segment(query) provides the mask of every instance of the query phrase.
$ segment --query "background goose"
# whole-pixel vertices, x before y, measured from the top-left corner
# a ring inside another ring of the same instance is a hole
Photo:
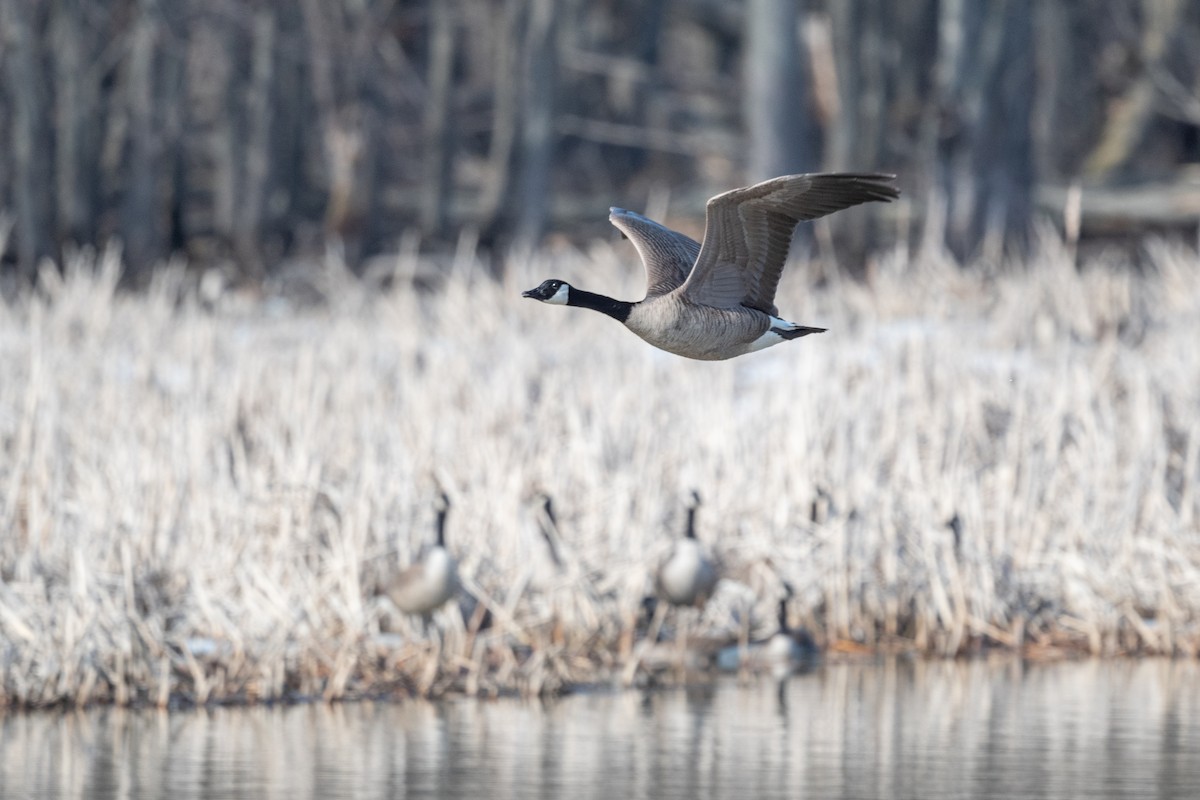
[[[589,629],[596,624],[592,610],[599,601],[591,577],[586,573],[582,559],[573,547],[563,539],[551,496],[545,491],[537,490],[527,501],[539,536],[546,548],[537,547],[525,560],[527,573],[517,580],[522,589],[526,583],[533,591],[532,604],[546,615],[550,644],[556,646],[572,644],[574,632]]]
[[[778,602],[778,631],[764,643],[762,655],[763,660],[777,677],[782,677],[794,671],[810,668],[816,663],[820,654],[819,649],[808,632],[802,628],[792,628],[788,622],[788,600],[794,595],[790,584],[785,583],[785,594]]]
[[[733,645],[723,648],[717,655],[717,667],[724,671],[769,672],[779,680],[794,672],[809,670],[816,666],[820,657],[820,650],[807,631],[802,628],[792,628],[788,622],[788,601],[793,595],[791,584],[784,582],[785,593],[777,603],[777,631],[765,640],[754,642],[747,647],[740,645]]]
[[[803,326],[778,318],[774,297],[796,224],[865,202],[890,201],[900,195],[887,174],[822,173],[784,176],[718,195],[707,201],[704,245],[636,213],[617,208],[610,209],[610,221],[635,244],[647,272],[647,295],[641,302],[623,301],[578,289],[559,279],[549,279],[522,296],[548,303],[589,308],[613,317],[651,345],[675,354],[699,360],[723,360],[826,329]]]
[[[716,564],[706,556],[700,543],[696,537],[695,524],[696,513],[701,501],[698,492],[692,491],[692,500],[687,510],[687,521],[683,538],[675,542],[667,558],[660,566],[656,574],[656,590],[658,595],[672,605],[702,607],[713,592],[719,577]]]
[[[566,569],[566,562],[562,553],[563,549],[558,529],[558,523],[553,507],[553,501],[550,495],[544,491],[537,491],[532,499],[537,517],[539,531],[546,543],[550,559],[557,570],[562,571]]]
[[[398,609],[406,613],[427,616],[451,598],[458,587],[457,564],[445,546],[445,527],[450,503],[446,494],[442,491],[437,508],[435,543],[422,548],[416,560],[387,584],[384,592]]]
[[[696,535],[696,514],[701,501],[699,493],[693,489],[687,512],[687,519],[683,537],[674,542],[670,551],[656,571],[654,578],[656,599],[653,615],[645,637],[626,666],[624,678],[626,685],[631,685],[638,668],[654,650],[669,606],[702,608],[713,593],[720,577],[720,566],[706,554]],[[687,619],[681,616],[675,638],[676,642],[675,665],[682,671],[688,643]]]

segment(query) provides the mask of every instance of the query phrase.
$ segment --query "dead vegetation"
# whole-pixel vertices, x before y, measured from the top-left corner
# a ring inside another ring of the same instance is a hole
[[[731,571],[704,612],[699,631],[711,642],[736,638],[739,620],[767,634],[784,579],[796,589],[791,611],[831,653],[899,648],[949,656],[997,645],[1036,655],[1059,652],[1196,654],[1200,643],[1200,266],[1193,251],[1148,244],[1144,273],[1097,261],[1075,270],[1070,256],[1051,240],[1028,265],[1004,271],[962,270],[938,258],[880,257],[865,283],[833,281],[816,288],[800,264],[785,278],[779,304],[794,319],[831,328],[824,336],[724,364],[689,362],[656,352],[599,315],[572,314],[520,300],[519,290],[550,274],[619,296],[634,296],[641,277],[630,254],[600,243],[587,252],[542,252],[495,283],[463,252],[434,291],[366,286],[329,264],[318,281],[326,302],[301,309],[285,299],[192,291],[179,271],[163,270],[147,293],[117,293],[118,257],[78,258],[0,308],[0,699],[10,707],[99,702],[160,704],[425,694],[543,692],[610,679],[638,652],[649,573],[680,528],[688,489],[705,492],[704,538]],[[435,479],[455,500],[447,537],[467,593],[435,616],[429,639],[373,593],[378,582],[405,564],[431,530]],[[554,496],[561,547],[553,558],[528,497],[537,488]]]

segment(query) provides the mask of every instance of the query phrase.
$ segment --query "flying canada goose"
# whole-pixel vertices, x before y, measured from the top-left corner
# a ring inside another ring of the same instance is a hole
[[[446,494],[442,491],[437,508],[435,544],[423,546],[415,561],[393,579],[385,588],[384,592],[398,609],[409,614],[417,614],[426,617],[452,597],[458,586],[457,563],[445,547],[445,525],[450,503]]]
[[[890,201],[899,196],[891,175],[822,173],[784,176],[717,195],[707,202],[704,244],[631,211],[611,207],[609,220],[634,244],[645,266],[648,286],[646,298],[636,302],[619,300],[575,288],[559,278],[547,280],[522,296],[553,304],[588,308],[613,317],[651,345],[677,355],[700,360],[724,360],[826,329],[801,325],[778,318],[774,298],[796,224],[869,201]]]
[[[699,493],[693,490],[692,501],[687,510],[687,519],[684,537],[675,542],[668,557],[660,566],[656,574],[656,590],[658,595],[672,605],[702,607],[712,594],[719,578],[717,566],[706,556],[700,543],[696,538],[695,525],[696,512],[701,502]]]

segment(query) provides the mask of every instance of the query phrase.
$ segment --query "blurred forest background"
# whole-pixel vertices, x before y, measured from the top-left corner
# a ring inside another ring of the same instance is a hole
[[[71,248],[121,241],[129,280],[135,283],[172,254],[255,281],[336,245],[357,271],[407,237],[426,251],[452,248],[463,234],[497,255],[557,232],[579,237],[606,234],[606,207],[616,204],[691,218],[694,233],[709,195],[776,174],[824,169],[899,173],[906,202],[836,219],[831,232],[850,260],[881,243],[945,246],[962,260],[1018,251],[1041,213],[1065,225],[1071,237],[1119,237],[1150,230],[1195,237],[1200,205],[1200,6],[1195,0],[802,0],[299,0],[0,0],[0,205],[7,230],[1,272],[32,277],[45,256],[58,260]]]

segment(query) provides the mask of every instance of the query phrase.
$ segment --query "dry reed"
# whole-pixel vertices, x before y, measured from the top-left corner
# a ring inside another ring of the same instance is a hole
[[[962,270],[939,258],[880,257],[867,284],[837,281],[813,290],[800,264],[786,276],[779,303],[787,316],[831,332],[728,363],[691,363],[651,349],[601,315],[545,307],[519,298],[519,291],[553,274],[617,296],[637,297],[641,276],[632,251],[606,245],[536,254],[498,283],[485,277],[465,247],[435,292],[415,291],[402,279],[388,292],[349,278],[333,261],[318,276],[325,303],[307,307],[230,292],[201,301],[177,269],[164,270],[148,293],[118,293],[119,257],[79,257],[0,309],[0,695],[2,704],[213,702],[445,692],[545,692],[612,677],[631,656],[648,574],[680,526],[686,490],[705,493],[699,528],[731,569],[702,620],[712,636],[736,636],[735,616],[769,628],[783,579],[796,588],[795,611],[830,650],[902,647],[948,656],[983,646],[1196,655],[1200,639],[1200,268],[1194,252],[1150,243],[1143,272],[1097,260],[1076,271],[1062,246],[1048,239],[1028,265],[1007,271]],[[455,502],[447,533],[467,588],[491,614],[488,628],[451,606],[434,616],[435,642],[372,593],[430,534],[435,479]],[[554,496],[565,550],[561,567],[551,562],[526,496],[537,486]]]

